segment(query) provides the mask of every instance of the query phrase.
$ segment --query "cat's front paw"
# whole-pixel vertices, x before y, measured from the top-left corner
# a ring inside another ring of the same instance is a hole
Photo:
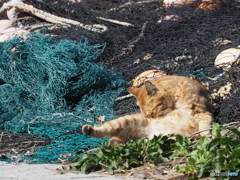
[[[83,134],[90,135],[92,134],[94,130],[92,126],[90,125],[84,125],[83,127],[82,125],[82,130]]]

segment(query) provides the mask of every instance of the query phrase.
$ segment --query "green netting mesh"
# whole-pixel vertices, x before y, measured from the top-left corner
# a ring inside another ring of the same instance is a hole
[[[52,38],[39,34],[33,34],[25,40],[19,37],[0,43],[0,132],[28,133],[43,138],[50,138],[52,143],[34,151],[35,155],[26,160],[29,162],[38,163],[55,162],[60,157],[63,159],[62,155],[76,152],[80,149],[88,149],[97,146],[102,140],[87,137],[75,131],[85,123],[91,124],[96,123],[95,118],[105,115],[107,120],[114,118],[112,107],[119,92],[123,90],[125,82],[120,74],[107,70],[105,66],[94,62],[95,59],[103,52],[105,45],[90,45],[86,39],[79,43],[73,41],[65,40],[57,41]]]

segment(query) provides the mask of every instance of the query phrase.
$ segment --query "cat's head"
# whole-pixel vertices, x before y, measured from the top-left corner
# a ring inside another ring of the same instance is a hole
[[[150,118],[155,118],[163,116],[165,114],[174,108],[174,101],[172,97],[163,89],[161,89],[149,81],[146,81],[140,88],[134,87],[132,87],[128,88],[128,92],[132,94],[136,97],[137,101],[137,105],[139,106],[141,111],[144,115],[145,117]]]

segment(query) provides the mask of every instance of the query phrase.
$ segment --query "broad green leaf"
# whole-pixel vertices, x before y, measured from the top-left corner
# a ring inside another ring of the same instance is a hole
[[[170,159],[176,157],[181,157],[185,156],[189,153],[187,149],[183,147],[176,147],[176,150],[175,148],[174,152],[170,157]]]
[[[227,144],[226,146],[225,144],[225,149],[227,149],[229,153],[232,153],[233,151],[233,147],[231,145]]]
[[[190,165],[195,165],[196,163],[196,159],[191,157],[190,156],[187,160]]]
[[[202,163],[199,168],[198,166],[197,178],[201,178],[204,172],[204,165]]]
[[[240,159],[238,158],[230,160],[230,162],[228,166],[229,169],[231,170],[235,169],[234,168],[239,170],[240,168]]]
[[[178,135],[176,135],[176,141],[180,143],[182,145],[184,142],[184,138],[182,136]]]
[[[188,166],[182,165],[178,165],[176,168],[177,171],[179,171],[187,173],[195,173],[197,169],[195,166]]]
[[[130,165],[135,164],[142,164],[143,162],[138,159],[133,158],[129,160],[129,164],[132,164]]]
[[[198,142],[197,147],[197,149],[202,150],[207,150],[207,146],[209,143],[209,141],[207,137],[201,137]]]
[[[169,159],[165,157],[161,156],[159,157],[152,162],[156,164],[161,163],[165,163],[169,162]]]
[[[80,166],[81,168],[82,163],[80,162],[73,162],[75,163],[71,163],[70,166],[71,169],[77,169],[77,171]]]
[[[191,141],[189,139],[185,138],[180,135],[176,135],[176,144],[178,144],[184,147],[191,144]]]
[[[191,154],[191,158],[195,159],[196,163],[195,161],[195,164],[206,164],[210,162],[211,160],[212,155],[213,155],[210,151],[202,150],[197,150],[195,154]]]
[[[214,138],[220,138],[221,136],[221,129],[219,124],[214,122],[213,121],[212,126],[213,130],[212,128],[212,134]]]
[[[82,156],[80,156],[78,157],[71,161],[73,162],[70,163],[76,163],[77,162],[78,164],[79,160],[80,162],[83,157],[83,156],[87,155],[86,154]]]
[[[88,160],[91,159],[98,159],[98,156],[95,154],[83,154],[85,155],[76,158],[71,162],[74,163],[83,163]]]
[[[129,161],[131,160],[127,159],[123,164],[123,165],[125,168],[129,168]]]
[[[155,159],[161,156],[160,153],[156,152],[149,152],[151,153],[147,153],[147,157],[149,160],[154,159]]]
[[[186,148],[182,147],[178,150],[178,155],[181,156],[186,156],[188,154],[188,150]]]
[[[81,167],[81,172],[88,173],[94,168],[99,167],[98,160],[97,159],[95,160],[89,160],[83,163]]]
[[[222,168],[223,168],[222,164],[218,162],[214,162],[213,164],[214,168],[213,167],[214,172],[218,172],[217,173],[221,172]]]
[[[236,135],[240,137],[240,132],[237,128],[231,127],[222,127],[223,129],[227,129],[231,131],[236,134]]]
[[[154,135],[153,139],[151,139],[152,142],[157,145],[157,143],[158,145],[161,140],[162,135],[158,136],[156,136]]]
[[[125,157],[131,156],[130,155],[130,150],[129,149],[125,149],[121,152],[123,153],[120,153],[120,156]]]
[[[113,147],[111,146],[109,146],[105,145],[107,146],[103,146],[102,145],[101,150],[104,155],[109,155],[107,154],[111,155],[113,151]]]
[[[207,150],[211,151],[216,152],[215,148],[219,145],[220,145],[220,138],[216,138],[212,140],[207,146]]]
[[[113,170],[116,170],[117,168],[117,162],[114,160],[111,161],[111,166]]]
[[[226,136],[219,138],[220,142],[220,144],[225,145],[229,144],[229,143],[231,140],[231,138]]]
[[[240,159],[240,149],[237,149],[232,152],[230,157],[232,158],[236,158]]]

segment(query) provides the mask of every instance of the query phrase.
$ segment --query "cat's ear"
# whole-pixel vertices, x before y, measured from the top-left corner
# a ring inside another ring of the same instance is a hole
[[[139,90],[139,88],[133,87],[129,87],[128,90],[128,92],[135,96],[135,98],[138,94]]]
[[[146,81],[145,84],[144,84],[148,95],[150,96],[154,96],[157,92],[158,91],[160,90],[153,84],[149,81]]]

